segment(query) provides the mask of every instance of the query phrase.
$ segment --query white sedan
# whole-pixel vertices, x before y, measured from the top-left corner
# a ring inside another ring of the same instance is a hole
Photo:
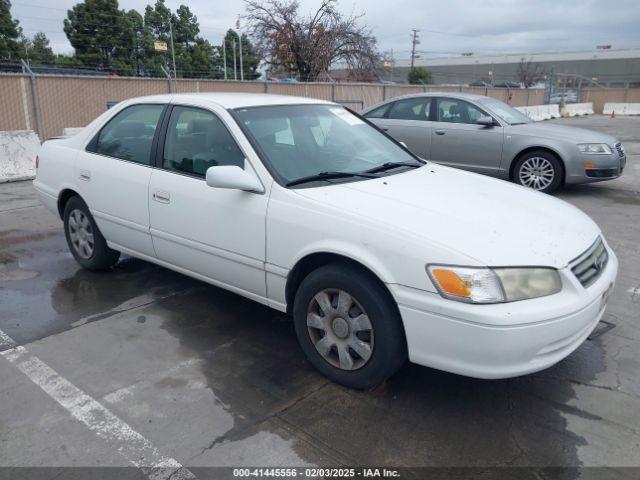
[[[73,137],[46,141],[39,152],[35,186],[43,202],[62,218],[69,247],[79,264],[88,269],[108,269],[117,262],[121,252],[155,263],[237,293],[292,315],[300,345],[314,366],[333,381],[355,388],[371,388],[393,374],[406,361],[478,378],[506,378],[545,369],[567,356],[587,338],[602,316],[619,264],[595,223],[581,211],[557,199],[509,183],[423,161],[363,119],[335,103],[288,96],[235,94],[186,94],[137,98],[118,104]]]

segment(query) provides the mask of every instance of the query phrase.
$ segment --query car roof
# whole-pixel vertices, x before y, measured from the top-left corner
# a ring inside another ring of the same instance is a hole
[[[398,100],[410,98],[431,97],[442,97],[457,98],[465,100],[473,101],[477,102],[490,97],[483,95],[459,92],[451,92],[444,91],[440,92],[430,92],[407,94],[391,98],[378,103],[372,106],[362,110],[361,114],[364,114],[378,107]]]
[[[205,105],[213,103],[226,109],[231,109],[260,106],[277,105],[314,104],[321,104],[334,105],[336,104],[328,101],[304,97],[300,97],[285,95],[250,93],[209,92],[207,93],[188,93],[157,95],[132,98],[127,102],[131,104],[150,102],[163,102],[170,103],[183,101],[192,104],[198,104]]]

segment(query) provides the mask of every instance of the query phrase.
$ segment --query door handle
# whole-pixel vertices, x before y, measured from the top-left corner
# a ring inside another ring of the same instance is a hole
[[[438,135],[444,135],[446,133],[445,130],[435,130],[435,134]]]
[[[386,132],[387,131],[390,129],[387,127],[381,127],[382,130]]]
[[[91,172],[87,170],[80,170],[79,173],[79,177],[80,179],[85,181],[89,181],[91,177]]]
[[[166,203],[166,204],[170,203],[170,195],[168,192],[162,191],[157,191],[153,193],[153,200],[154,200],[161,203]]]

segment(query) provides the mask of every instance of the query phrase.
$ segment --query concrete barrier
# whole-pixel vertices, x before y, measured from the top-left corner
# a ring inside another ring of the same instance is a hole
[[[84,128],[85,127],[68,127],[63,129],[62,136],[65,137],[70,137],[75,135],[81,132]]]
[[[22,180],[31,179],[35,177],[35,160],[40,144],[38,136],[32,131],[22,130],[24,131],[0,131],[0,183]]]
[[[640,115],[640,103],[614,103],[608,102],[604,104],[603,114],[610,115],[615,111],[615,115]]]
[[[546,120],[554,118],[560,118],[560,113],[559,106],[556,104],[549,105],[539,105],[520,107],[515,107],[520,111],[528,116],[535,121],[539,121]]]
[[[593,103],[577,103],[573,104],[566,104],[562,110],[562,117],[571,117],[585,115],[589,115],[594,114]]]

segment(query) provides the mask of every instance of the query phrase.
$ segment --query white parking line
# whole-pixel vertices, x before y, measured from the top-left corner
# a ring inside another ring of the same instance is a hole
[[[143,436],[101,404],[68,381],[37,357],[32,355],[22,346],[17,346],[13,339],[0,330],[0,341],[2,345],[11,345],[15,347],[0,353],[1,355],[15,366],[75,418],[83,423],[98,436],[114,447],[127,461],[142,471],[152,480],[172,480],[195,479],[195,475],[174,459],[163,455]],[[20,360],[26,356],[26,360]]]

